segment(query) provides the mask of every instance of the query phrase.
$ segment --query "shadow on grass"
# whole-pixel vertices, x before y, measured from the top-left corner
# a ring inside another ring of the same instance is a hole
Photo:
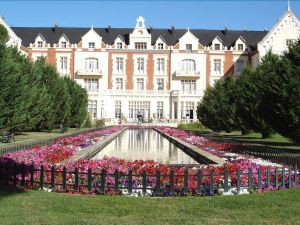
[[[261,139],[257,137],[245,136],[238,135],[232,134],[219,134],[207,131],[190,131],[197,135],[201,135],[210,138],[220,139],[221,141],[225,140],[232,143],[244,144],[251,145],[263,145],[267,146],[280,148],[291,147],[296,150],[300,150],[300,143],[295,143],[291,142],[281,141],[280,140],[276,141],[269,139]]]
[[[26,192],[26,190],[24,189],[13,187],[9,187],[0,185],[0,202],[2,198],[11,196],[13,195],[22,194]]]

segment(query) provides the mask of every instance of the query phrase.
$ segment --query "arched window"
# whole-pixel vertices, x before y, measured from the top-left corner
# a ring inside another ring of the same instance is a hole
[[[179,70],[180,74],[188,74],[195,73],[196,69],[196,65],[195,60],[189,59],[186,59],[182,60],[179,64]]]
[[[94,58],[86,58],[85,61],[85,67],[86,71],[92,71],[90,72],[98,70],[98,59]]]

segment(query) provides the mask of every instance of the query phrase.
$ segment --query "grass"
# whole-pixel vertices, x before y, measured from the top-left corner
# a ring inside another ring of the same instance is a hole
[[[177,128],[184,129],[194,130],[203,131],[204,129],[204,127],[201,123],[197,122],[192,122],[194,123],[179,124],[178,124]]]
[[[24,144],[31,142],[35,140],[40,140],[54,138],[67,135],[80,131],[84,131],[89,129],[91,128],[84,128],[79,130],[75,128],[69,128],[68,131],[69,132],[61,133],[62,132],[58,129],[54,130],[51,132],[25,132],[17,133],[15,136],[15,142],[7,143],[1,143],[0,141],[0,147],[17,146],[15,145]]]
[[[189,123],[187,124],[180,124],[179,123],[178,128],[197,132],[197,134],[201,135],[205,135],[209,137],[214,137],[236,141],[247,144],[256,144],[265,145],[270,147],[281,148],[285,148],[289,149],[300,150],[300,144],[294,142],[289,139],[284,137],[281,135],[277,133],[273,134],[268,138],[263,139],[261,138],[261,134],[257,133],[252,133],[245,135],[241,135],[241,132],[237,131],[229,133],[221,132],[213,132],[209,130],[199,123]]]
[[[48,193],[37,191],[14,191],[0,190],[0,210],[1,224],[5,225],[9,225],[13,224],[22,225],[48,224],[55,225],[61,224],[65,225],[106,224],[149,224],[153,225],[160,224],[225,224],[299,224],[300,218],[299,208],[300,204],[299,197],[300,193],[300,189],[292,189],[285,191],[281,191],[269,193],[248,195],[244,196],[200,197],[160,198],[140,198],[120,196],[94,196],[72,195],[53,193]]]
[[[257,144],[264,145],[277,148],[286,148],[291,149],[300,150],[300,144],[292,141],[288,139],[277,133],[271,135],[271,137],[263,139],[261,138],[261,134],[257,133],[252,133],[245,135],[241,135],[240,132],[234,132],[230,133],[214,133],[208,134],[216,137],[225,138],[247,144]]]

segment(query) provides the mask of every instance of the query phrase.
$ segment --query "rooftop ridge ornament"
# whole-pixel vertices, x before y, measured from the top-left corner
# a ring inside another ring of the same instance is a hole
[[[291,11],[290,6],[290,0],[288,0],[288,5],[287,10],[290,12]]]

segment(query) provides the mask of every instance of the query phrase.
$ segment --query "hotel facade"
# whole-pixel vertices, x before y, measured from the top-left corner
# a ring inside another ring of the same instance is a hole
[[[45,57],[48,63],[56,66],[61,76],[68,76],[87,90],[89,98],[88,103],[88,110],[94,118],[104,118],[114,123],[121,119],[128,122],[137,122],[137,114],[142,114],[145,120],[181,122],[179,121],[196,121],[196,106],[201,100],[207,87],[222,77],[230,74],[238,76],[246,64],[257,66],[262,57],[270,50],[274,53],[280,54],[287,50],[289,44],[299,39],[300,35],[300,25],[299,21],[289,8],[270,31],[230,30],[226,28],[222,30],[192,29],[177,29],[173,27],[166,29],[146,28],[144,17],[137,17],[135,28],[113,28],[109,26],[105,28],[76,28],[55,26],[51,27],[11,27],[1,18],[0,23],[6,27],[10,37],[7,45],[15,45],[30,58],[34,60],[41,56]]]

